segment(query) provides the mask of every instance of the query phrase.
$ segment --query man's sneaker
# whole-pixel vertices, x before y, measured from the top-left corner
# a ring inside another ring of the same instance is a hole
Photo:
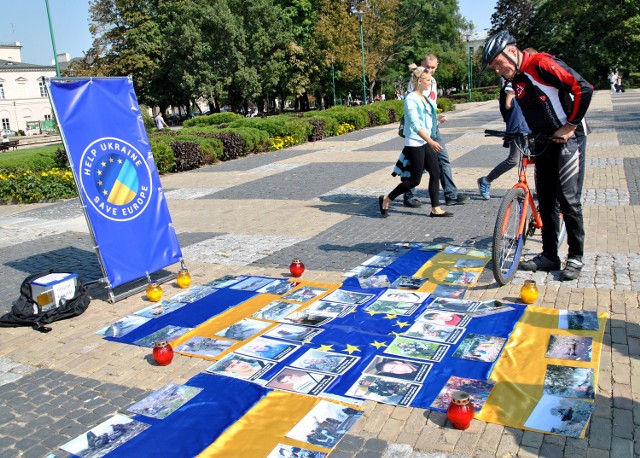
[[[540,254],[531,259],[520,262],[519,269],[527,271],[531,271],[535,272],[539,270],[542,271],[549,271],[560,270],[560,262],[559,258],[555,260],[548,257],[544,254]]]
[[[422,206],[422,203],[415,198],[409,198],[411,199],[404,198],[403,201],[403,205],[407,207],[414,208],[418,208]]]
[[[490,198],[490,190],[491,184],[486,181],[485,177],[480,177],[477,181],[478,186],[480,194],[484,200],[489,200]]]
[[[457,205],[464,204],[470,198],[466,195],[462,194],[458,194],[456,198],[445,198],[445,204],[448,205]]]
[[[584,264],[577,259],[573,258],[569,258],[566,263],[564,270],[561,271],[560,278],[561,281],[567,281],[574,280],[578,278]]]

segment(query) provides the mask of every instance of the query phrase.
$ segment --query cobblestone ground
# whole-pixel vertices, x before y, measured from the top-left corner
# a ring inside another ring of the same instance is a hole
[[[394,125],[373,128],[273,153],[256,155],[162,178],[173,220],[195,285],[227,274],[284,275],[292,258],[302,258],[307,268],[305,279],[340,282],[343,273],[391,244],[400,241],[443,242],[489,248],[500,199],[515,180],[515,173],[508,173],[493,183],[489,202],[479,198],[475,182],[507,154],[495,138],[484,138],[483,129],[502,129],[496,102],[461,104],[442,127],[459,189],[471,197],[466,205],[446,207],[456,215],[444,221],[426,217],[427,208],[403,208],[400,198],[391,206],[389,219],[379,218],[377,196],[389,192],[397,182],[389,173],[403,145]],[[601,91],[595,95],[588,117],[593,131],[589,138],[583,199],[586,234],[584,268],[577,281],[559,282],[559,273],[518,273],[512,284],[499,288],[487,270],[469,297],[517,302],[520,283],[535,278],[542,292],[537,305],[559,309],[607,311],[610,315],[602,353],[595,413],[584,440],[518,430],[475,420],[468,431],[454,430],[442,413],[366,402],[364,417],[333,450],[330,457],[452,457],[527,456],[626,457],[639,456],[640,335],[640,202],[638,188],[640,177],[640,90],[617,94]],[[77,319],[54,323],[52,332],[43,335],[26,328],[2,329],[0,351],[0,456],[43,457],[50,451],[64,457],[58,446],[127,407],[167,382],[182,383],[208,367],[208,361],[178,356],[169,367],[151,365],[147,349],[106,342],[94,333],[112,322],[149,304],[137,294],[110,305],[104,288],[94,284],[90,309]],[[51,268],[77,272],[86,280],[96,280],[103,276],[78,199],[58,203],[0,207],[0,313],[7,312],[25,275]],[[528,256],[541,249],[538,235],[527,241]],[[169,282],[164,287],[168,298],[179,290]],[[428,202],[423,183],[417,196]]]

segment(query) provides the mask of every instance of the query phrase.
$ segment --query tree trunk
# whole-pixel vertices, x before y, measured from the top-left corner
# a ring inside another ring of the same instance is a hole
[[[374,90],[376,83],[375,79],[374,81],[370,81],[369,87],[368,90],[369,93],[368,98],[368,103],[373,103],[374,99]]]

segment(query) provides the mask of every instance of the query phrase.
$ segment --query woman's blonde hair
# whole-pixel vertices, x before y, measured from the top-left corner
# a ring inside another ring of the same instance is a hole
[[[413,63],[408,66],[408,67],[412,74],[411,80],[414,86],[417,84],[419,78],[425,73],[426,69],[422,66],[418,66],[414,63]]]

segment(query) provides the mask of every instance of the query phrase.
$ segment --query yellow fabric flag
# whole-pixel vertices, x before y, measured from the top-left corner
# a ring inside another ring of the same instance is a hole
[[[271,392],[228,429],[211,445],[198,455],[198,458],[213,457],[219,458],[224,457],[232,458],[245,457],[266,457],[279,443],[327,453],[332,449],[315,446],[311,444],[286,437],[288,432],[323,399],[300,394],[280,391]],[[355,406],[331,400],[331,402],[349,407],[356,408]]]
[[[598,371],[603,337],[607,319],[607,313],[598,313],[599,330],[558,329],[559,310],[533,306],[529,306],[520,321],[515,327],[503,351],[492,372],[490,379],[497,382],[482,410],[476,417],[481,420],[521,429],[528,429],[524,425],[543,394],[547,364],[576,367],[593,368],[595,376],[594,391],[598,385]],[[549,340],[552,335],[588,337],[592,337],[592,355],[590,362],[546,357]],[[586,433],[583,429],[581,437]]]

